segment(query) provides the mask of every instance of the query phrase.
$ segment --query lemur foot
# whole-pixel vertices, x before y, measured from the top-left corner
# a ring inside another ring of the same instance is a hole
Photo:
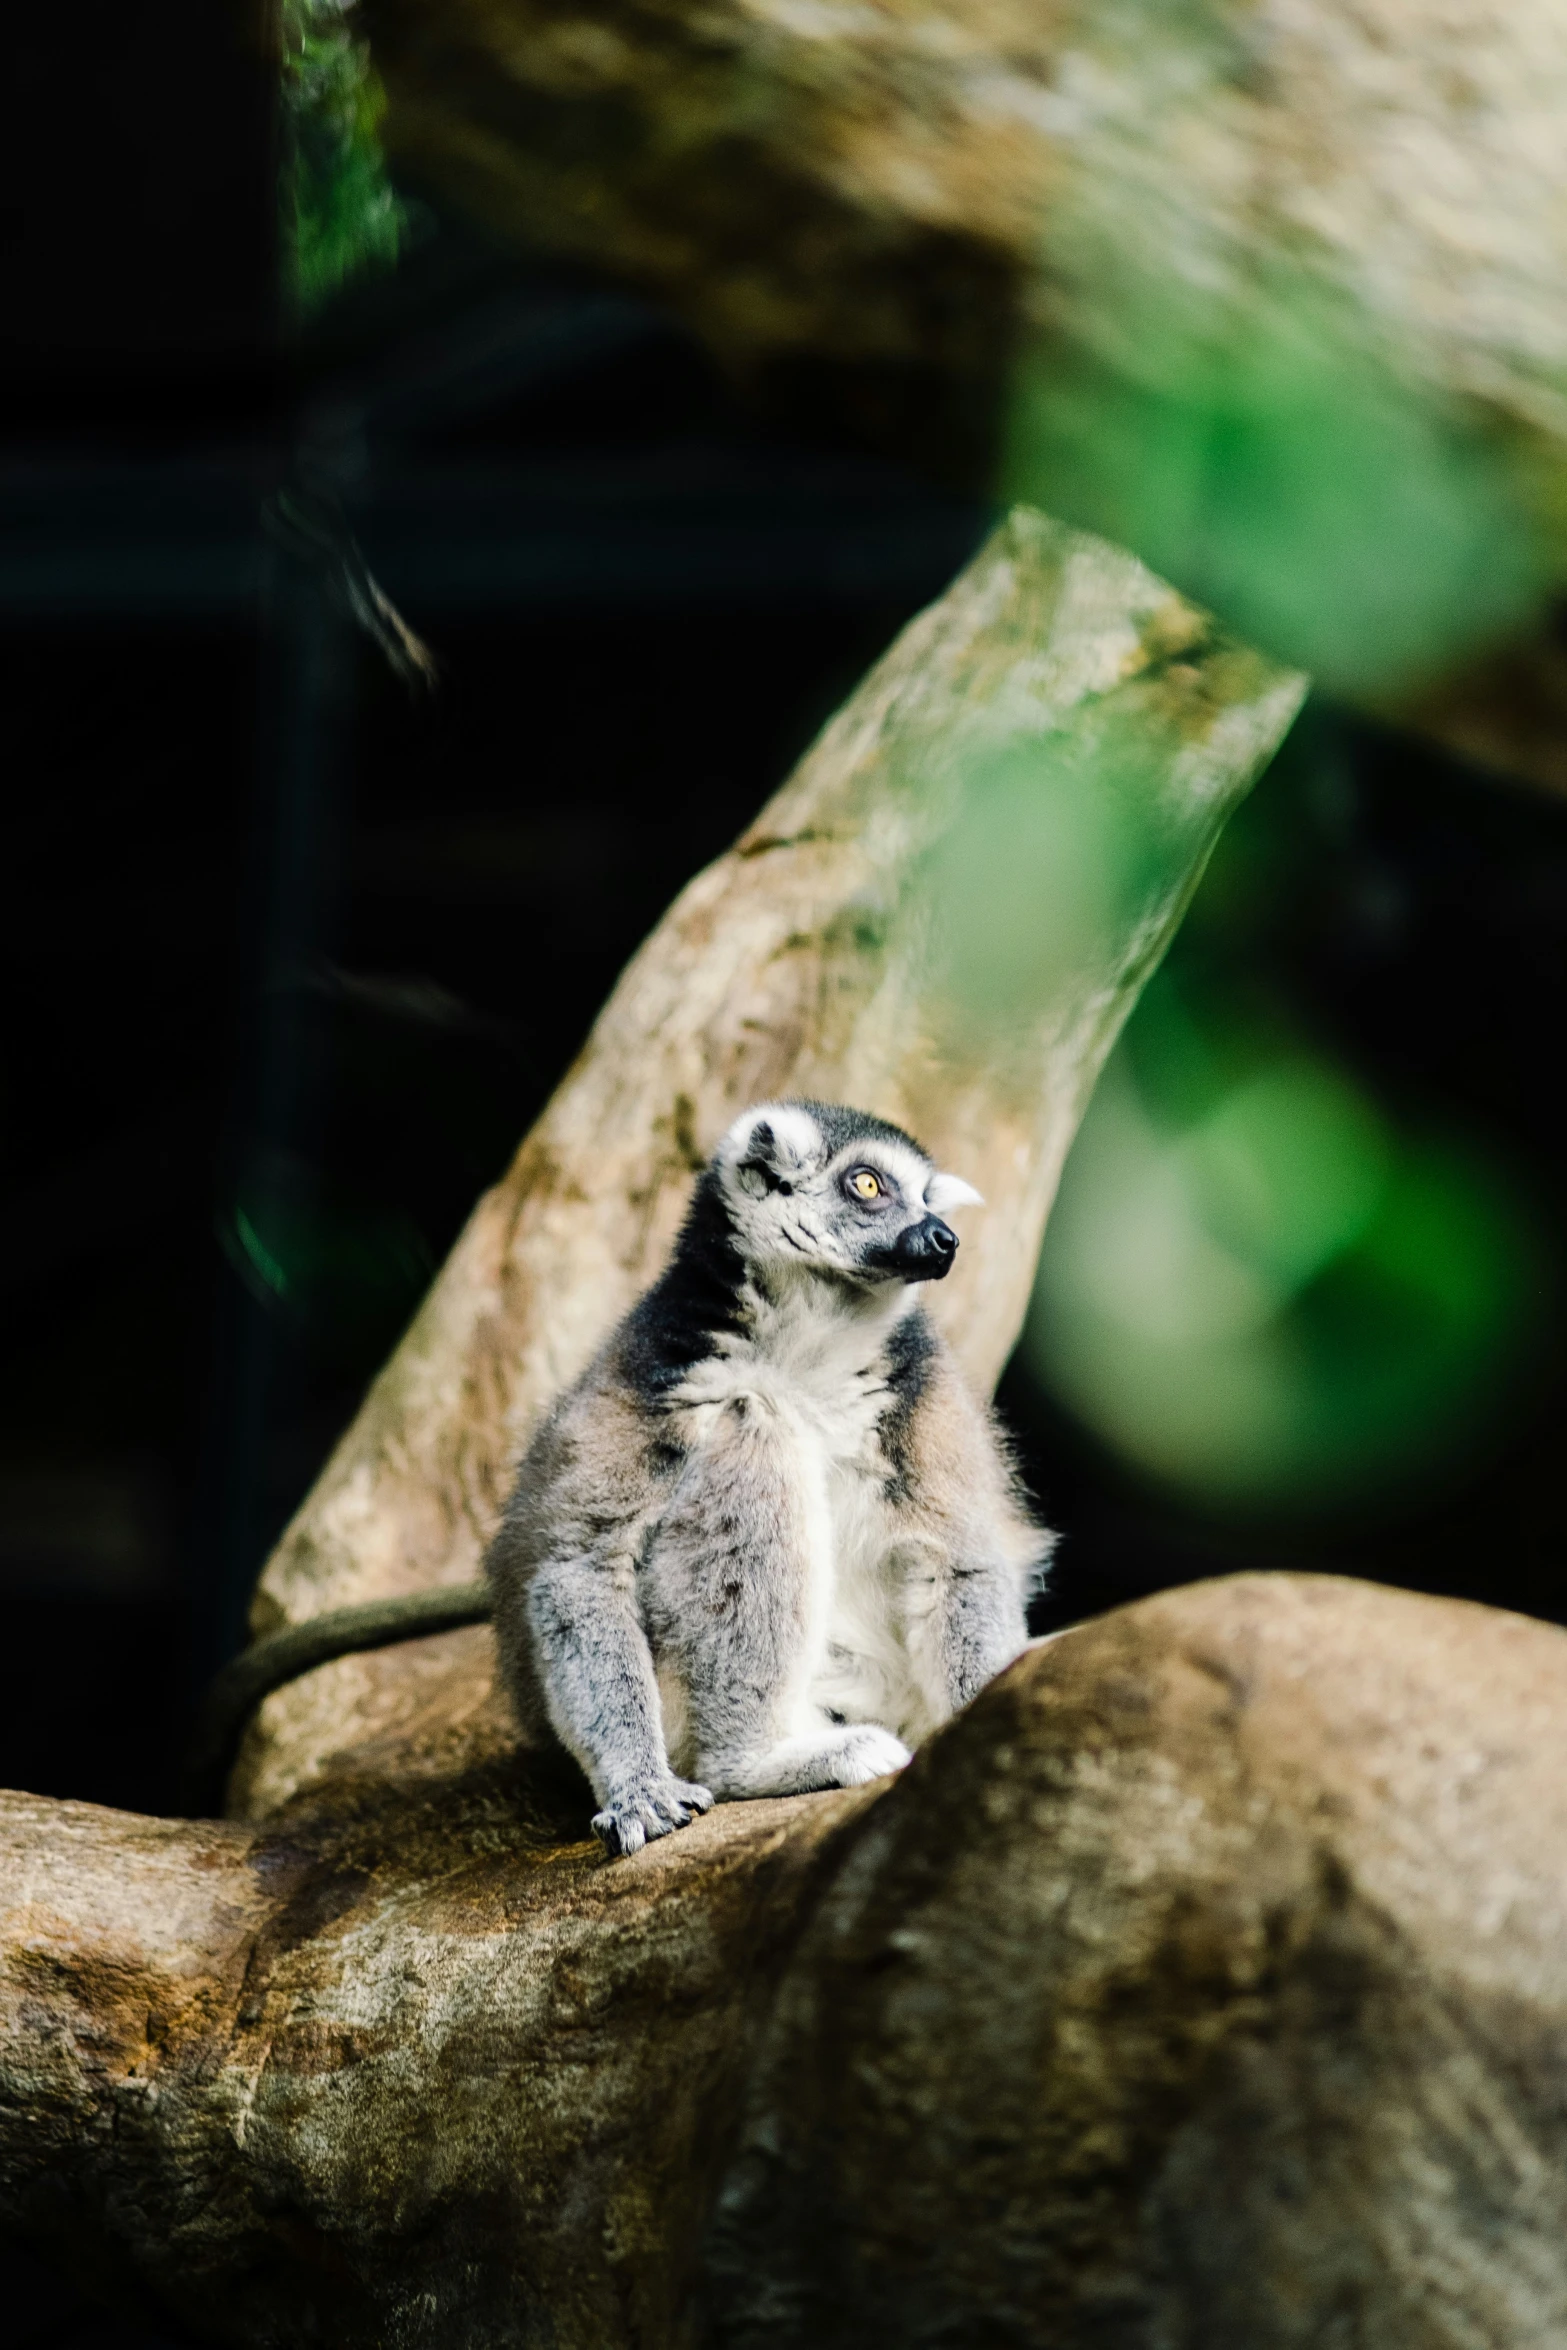
[[[911,1760],[911,1752],[896,1735],[875,1724],[862,1724],[854,1727],[822,1755],[823,1767],[832,1773],[820,1783],[825,1785],[850,1786],[860,1785],[902,1768]]]
[[[709,1768],[722,1797],[729,1799],[787,1796],[831,1788],[861,1785],[901,1768],[911,1760],[910,1751],[893,1733],[873,1723],[843,1727],[830,1737],[790,1740],[759,1756]]]
[[[667,1774],[620,1791],[592,1821],[593,1830],[611,1856],[630,1856],[649,1842],[677,1830],[711,1808],[715,1796],[705,1787]]]

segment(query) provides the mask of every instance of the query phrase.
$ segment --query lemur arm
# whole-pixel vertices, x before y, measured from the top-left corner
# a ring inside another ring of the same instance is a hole
[[[952,1712],[967,1704],[991,1679],[1022,1652],[1027,1640],[1027,1618],[1018,1564],[999,1555],[973,1556],[959,1552],[951,1561],[936,1613],[934,1660],[945,1711]]]
[[[943,1350],[918,1403],[908,1441],[910,1527],[925,1562],[916,1578],[924,1586],[910,1626],[910,1646],[919,1680],[938,1721],[959,1709],[1021,1653],[1027,1642],[1027,1604],[1051,1552],[1052,1538],[1034,1522],[1022,1501],[991,1416],[966,1387]]]
[[[535,1672],[554,1732],[582,1766],[602,1807],[591,1824],[611,1852],[628,1853],[711,1807],[712,1796],[706,1789],[675,1778],[668,1765],[654,1665],[637,1609],[634,1557],[592,1555],[547,1559],[532,1572],[525,1600]]]

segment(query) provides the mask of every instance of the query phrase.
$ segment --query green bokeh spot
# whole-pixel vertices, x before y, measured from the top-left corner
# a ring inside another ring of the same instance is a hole
[[[1119,541],[1254,642],[1343,693],[1381,693],[1407,687],[1526,621],[1546,584],[1545,556],[1506,454],[1454,405],[1396,375],[1375,349],[1368,325],[1314,282],[1275,271],[1238,293],[1153,275],[1099,240],[1074,257],[1070,232],[1061,229],[1071,330],[1026,357],[1014,386],[1003,488]]]
[[[1153,1019],[1136,1016],[1129,1045],[1107,1071],[1075,1148],[1048,1235],[1025,1348],[1052,1391],[1130,1463],[1206,1505],[1327,1507],[1394,1488],[1438,1460],[1465,1459],[1496,1424],[1514,1375],[1541,1330],[1547,1289],[1546,1252],[1525,1209],[1481,1156],[1398,1129],[1332,1061],[1279,1031],[1214,1035],[1204,1061],[1187,1043],[1184,1081],[1149,1092],[1138,1065],[1169,1066],[1135,1031],[1156,1030],[1165,1044],[1201,1034],[1202,1022],[1171,1007],[1168,979],[1151,989]]]
[[[966,763],[963,817],[940,847],[940,897],[951,963],[951,991],[959,1004],[988,1021],[1004,1010],[1034,1009],[1065,993],[1076,975],[1113,963],[1115,942],[1126,934],[1167,869],[1156,821],[1157,779],[1134,742],[1104,741],[1102,729],[1084,728],[975,749]]]
[[[403,1210],[357,1199],[318,1196],[308,1184],[261,1180],[250,1182],[219,1222],[219,1237],[230,1261],[253,1294],[327,1354],[358,1360],[366,1349],[393,1341],[426,1290],[434,1270],[432,1256],[414,1220]]]

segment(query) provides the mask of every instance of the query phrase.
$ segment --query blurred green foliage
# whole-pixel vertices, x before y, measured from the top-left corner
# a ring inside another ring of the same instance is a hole
[[[1545,557],[1513,459],[1464,412],[1396,373],[1365,320],[1302,271],[1164,267],[1157,212],[1130,239],[1105,222],[1053,222],[1050,260],[1060,325],[1020,365],[1011,407],[1004,490],[1121,542],[1255,643],[1342,693],[1377,694],[1406,689],[1527,620],[1546,583]]]
[[[1282,1034],[1249,1074],[1236,1073],[1205,1114],[1168,1124],[1138,1085],[1130,1052],[1107,1072],[1073,1154],[1047,1244],[1028,1339],[1032,1361],[1061,1400],[1132,1464],[1208,1503],[1331,1505],[1385,1488],[1483,1433],[1536,1313],[1542,1271],[1516,1204],[1480,1158],[1440,1139],[1399,1131],[1333,1063]]]
[[[1268,950],[1284,904],[1303,886],[1279,803],[1301,784],[1309,749],[1263,785],[1223,838],[1171,957],[1147,987],[1098,1088],[1068,1162],[1047,1237],[1024,1343],[1025,1361],[1065,1407],[1130,1467],[1201,1507],[1260,1513],[1375,1506],[1439,1463],[1461,1469],[1493,1437],[1545,1332],[1553,1262],[1534,1213],[1478,1137],[1437,1131],[1384,1103],[1296,1013]]]
[[[1296,1011],[1266,930],[1287,925],[1304,885],[1271,778],[1225,834],[1168,963],[1150,982],[1088,1110],[1048,1233],[1024,1354],[1058,1398],[1127,1464],[1204,1505],[1289,1509],[1389,1493],[1428,1464],[1482,1444],[1540,1330],[1550,1257],[1531,1215],[1474,1137],[1426,1131],[1417,1110],[1386,1103]],[[1219,190],[1253,67],[1244,17],[1206,0],[1110,0],[1095,18],[1094,51],[1060,101],[1093,119],[1093,172],[1062,181],[1041,260],[1041,327],[1013,382],[1002,490],[1123,544],[1253,644],[1308,671],[1333,694],[1375,699],[1408,691],[1531,620],[1549,578],[1530,476],[1495,419],[1420,380],[1395,327],[1327,276],[1307,242],[1287,256],[1241,203],[1180,203],[1183,186]],[[1073,778],[993,796],[1019,862],[996,899],[996,937],[971,918],[981,979],[994,994],[1024,976],[1031,893],[1034,961],[1069,954],[1143,855],[1125,823],[1127,763],[1087,758]]]
[[[406,213],[389,181],[378,132],[386,101],[365,45],[349,28],[352,0],[283,0],[283,144],[280,198],[286,300],[296,317],[307,317],[360,271],[395,264],[407,229]]]
[[[946,813],[910,883],[920,913],[923,982],[936,1044],[956,1063],[1015,1061],[1018,1083],[1037,1088],[1040,1039],[1059,1039],[1062,1061],[1089,1077],[1175,929],[1227,817],[1295,719],[1305,681],[1231,639],[1130,558],[1033,511],[1017,510],[998,543],[1031,585],[1025,641],[994,674],[980,676],[932,732],[915,729],[916,756],[942,773]]]

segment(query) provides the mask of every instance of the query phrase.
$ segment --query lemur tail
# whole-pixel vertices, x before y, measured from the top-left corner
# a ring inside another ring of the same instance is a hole
[[[492,1614],[493,1596],[487,1581],[479,1581],[409,1593],[331,1611],[254,1642],[219,1671],[205,1693],[184,1764],[184,1809],[193,1816],[208,1816],[221,1809],[224,1787],[249,1717],[266,1696],[296,1677],[336,1658],[486,1621]]]

